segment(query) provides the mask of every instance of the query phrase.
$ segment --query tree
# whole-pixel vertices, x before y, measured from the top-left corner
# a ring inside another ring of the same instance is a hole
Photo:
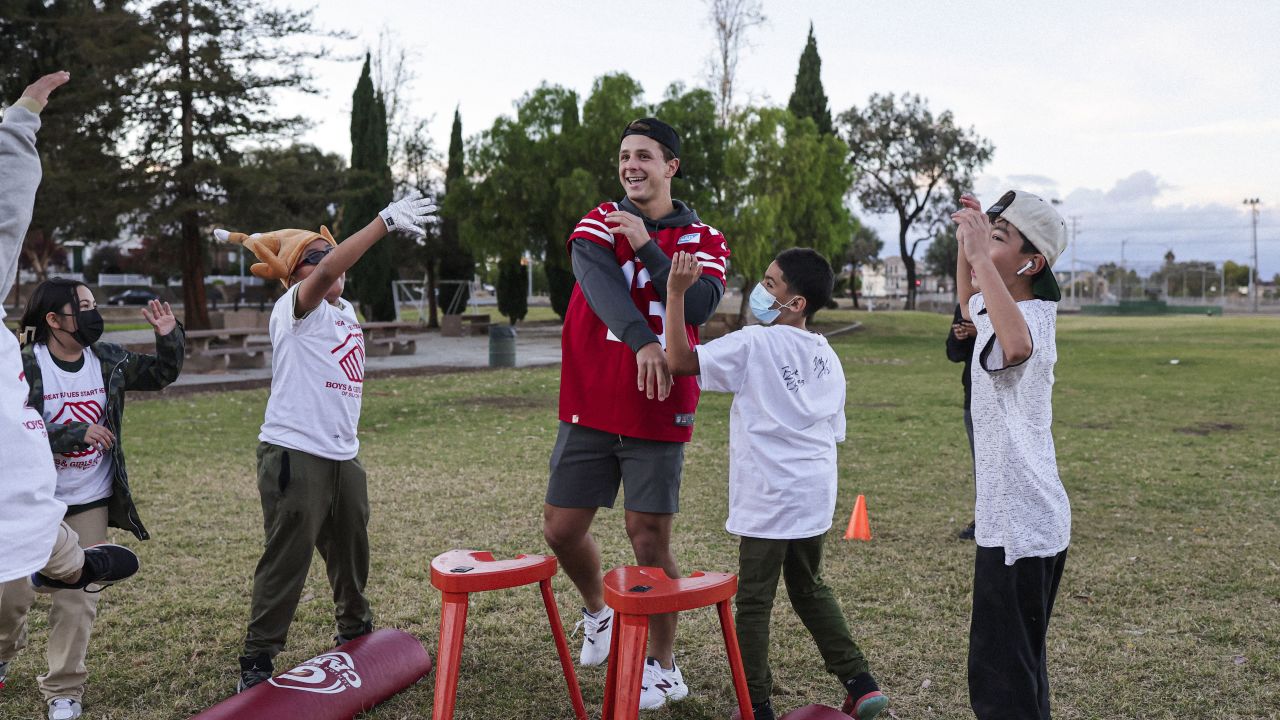
[[[475,261],[470,251],[462,244],[458,222],[458,213],[449,211],[452,206],[446,201],[443,205],[445,210],[441,215],[441,243],[439,265],[440,279],[451,282],[437,295],[446,312],[463,313],[469,300],[469,284],[475,272]],[[462,191],[465,183],[465,159],[460,111],[455,109],[448,154],[445,184],[445,199],[450,200],[455,192]]]
[[[736,214],[724,217],[719,228],[730,238],[734,271],[745,280],[739,323],[746,319],[750,289],[781,250],[793,247],[811,247],[829,258],[837,258],[857,224],[842,201],[851,181],[850,166],[844,160],[848,148],[834,135],[820,135],[811,118],[800,119],[783,108],[749,108],[736,117],[729,136],[733,138],[727,154],[725,175],[732,180],[725,206],[739,208]]]
[[[181,248],[185,324],[190,329],[209,328],[205,283],[208,225],[223,202],[227,178],[236,169],[245,146],[280,140],[307,128],[306,118],[280,115],[274,101],[276,91],[284,89],[315,93],[306,60],[325,57],[328,49],[316,40],[311,11],[293,11],[247,0],[161,0],[149,6],[145,32],[157,42],[157,52],[137,90],[124,98],[137,142],[137,166],[146,170],[141,187],[149,199],[139,213],[144,229]]]
[[[382,96],[374,88],[370,70],[370,56],[366,54],[365,62],[353,96],[350,132],[352,148],[347,202],[343,206],[341,236],[349,236],[374,218],[393,199],[393,186],[389,163],[386,105]],[[386,238],[370,248],[351,269],[350,274],[355,296],[367,320],[386,321],[395,319],[395,305],[391,287],[395,274],[393,267],[393,238]]]
[[[993,145],[973,130],[957,127],[950,110],[934,117],[923,97],[908,94],[899,99],[892,95],[872,95],[864,109],[852,108],[838,116],[842,133],[849,146],[849,160],[854,172],[853,191],[864,209],[877,214],[895,213],[899,221],[899,250],[907,272],[908,293],[907,308],[914,309],[916,293],[916,267],[914,251],[920,240],[908,248],[907,237],[914,223],[923,222],[926,227],[946,218],[948,194],[955,195],[972,185],[973,176],[993,156]]]
[[[820,133],[830,135],[833,131],[833,124],[827,98],[821,80],[821,59],[818,53],[812,22],[810,24],[808,38],[805,48],[801,56],[794,89],[788,104],[788,109],[798,117],[813,119]]]
[[[925,253],[924,259],[926,271],[932,275],[950,277],[954,294],[956,287],[956,276],[958,252],[958,244],[954,225],[949,223],[940,226],[934,231],[931,243]]]
[[[57,0],[50,2],[5,2],[0,5],[0,56],[6,59],[0,71],[0,99],[16,99],[27,85],[52,69],[68,69],[75,81],[59,91],[56,101],[43,110],[40,147],[43,175],[21,257],[23,267],[32,270],[43,280],[52,264],[61,263],[65,255],[63,243],[73,241],[92,243],[114,239],[119,235],[122,216],[139,201],[128,181],[129,169],[118,147],[126,132],[129,113],[120,96],[121,88],[130,88],[155,49],[151,37],[141,29],[142,18],[123,2],[92,2]]]
[[[1225,290],[1233,290],[1237,288],[1245,288],[1249,286],[1250,266],[1247,264],[1238,264],[1233,261],[1229,260],[1223,264],[1223,270]],[[1255,271],[1254,277],[1257,281],[1258,276]]]
[[[224,226],[246,232],[257,232],[285,228],[318,229],[320,225],[334,226],[335,210],[345,197],[347,181],[346,161],[338,154],[326,153],[309,144],[292,144],[284,146],[266,146],[247,151],[242,157],[240,164],[225,176],[226,203],[218,217]]]
[[[576,93],[561,87],[544,84],[517,101],[516,118],[501,116],[473,144],[469,167],[470,181],[457,192],[451,191],[445,209],[458,218],[463,243],[474,252],[497,258],[499,265],[499,307],[513,323],[524,317],[524,299],[504,298],[503,293],[527,292],[526,281],[515,282],[514,273],[523,272],[521,261],[526,252],[543,258],[554,307],[563,315],[573,282],[563,241],[583,210],[570,214],[561,199],[561,190],[574,189],[578,193],[585,192],[584,176],[578,174],[575,186],[566,186],[558,180],[573,177],[575,149],[580,135]]]
[[[742,49],[748,46],[747,35],[750,30],[765,23],[766,19],[761,10],[761,0],[704,0],[708,11],[708,17],[716,37],[716,53],[709,62],[708,78],[716,101],[718,118],[722,127],[728,127],[732,116],[738,61]]]
[[[849,243],[845,249],[843,256],[850,268],[849,288],[854,308],[859,308],[859,291],[860,275],[859,270],[862,266],[875,262],[883,248],[883,242],[874,229],[859,223]]]
[[[604,199],[620,197],[621,189],[618,174],[618,153],[622,130],[632,121],[649,115],[650,111],[643,101],[643,87],[626,73],[600,75],[593,83],[591,93],[584,102],[581,115],[581,136],[570,159],[574,166],[587,169],[596,180],[596,191],[592,204],[578,209],[571,221],[576,221],[590,208]],[[572,229],[571,225],[565,228],[566,235]]]
[[[673,180],[673,196],[685,202],[699,213],[701,218],[713,224],[733,210],[723,206],[728,179],[725,172],[725,156],[729,141],[729,131],[718,122],[715,98],[708,90],[700,88],[689,89],[678,82],[668,87],[663,99],[655,109],[654,115],[675,128],[681,137],[681,177]],[[614,193],[619,192],[615,160],[613,178]],[[618,150],[615,141],[614,154]]]

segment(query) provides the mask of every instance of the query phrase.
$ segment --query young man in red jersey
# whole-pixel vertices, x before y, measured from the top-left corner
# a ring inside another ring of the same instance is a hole
[[[654,117],[631,122],[622,133],[617,169],[626,197],[599,205],[581,220],[570,235],[568,245],[576,282],[564,323],[558,437],[550,460],[550,477],[544,510],[544,534],[560,563],[583,597],[585,634],[580,661],[595,666],[608,658],[613,612],[604,605],[600,553],[589,529],[598,508],[613,506],[620,482],[624,488],[626,527],[638,565],[661,567],[674,578],[679,572],[669,541],[678,501],[684,446],[691,438],[699,387],[694,377],[671,378],[664,354],[667,332],[682,332],[696,345],[697,327],[711,317],[722,295],[729,249],[721,232],[700,222],[694,210],[671,196],[672,177],[680,177],[680,140],[674,129]],[[640,708],[652,709],[689,694],[673,655],[676,618],[674,614],[652,617]],[[664,328],[666,285],[672,257],[679,250],[696,256],[703,274],[686,295],[685,325],[680,328]]]

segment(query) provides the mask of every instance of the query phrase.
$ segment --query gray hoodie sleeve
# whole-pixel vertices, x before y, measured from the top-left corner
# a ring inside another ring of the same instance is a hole
[[[41,178],[41,165],[36,149],[36,133],[41,125],[39,115],[23,106],[14,105],[5,110],[0,126],[0,303],[7,296],[15,282],[21,248],[32,217],[36,190]],[[0,307],[0,318],[4,314]]]
[[[711,319],[723,295],[724,287],[719,279],[703,275],[685,293],[685,322],[692,325],[701,325]],[[671,264],[670,258],[658,247],[656,242],[651,241],[642,246],[637,252],[637,256],[649,272],[651,281],[661,300],[666,303],[667,279]]]
[[[649,327],[645,318],[635,306],[623,275],[612,252],[608,249],[584,239],[579,238],[572,241],[571,263],[575,277],[590,307],[614,335],[622,340],[635,352],[648,344],[658,342],[657,336]]]

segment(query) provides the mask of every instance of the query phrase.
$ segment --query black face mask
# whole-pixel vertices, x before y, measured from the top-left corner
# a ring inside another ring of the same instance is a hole
[[[104,321],[99,311],[95,309],[82,309],[73,314],[62,314],[66,317],[75,316],[77,324],[77,330],[68,334],[82,346],[87,347],[98,341],[102,336],[104,329]]]

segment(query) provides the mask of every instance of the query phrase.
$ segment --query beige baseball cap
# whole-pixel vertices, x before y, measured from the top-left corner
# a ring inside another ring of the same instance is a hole
[[[1048,267],[1037,275],[1032,287],[1034,294],[1038,297],[1056,302],[1061,299],[1061,292],[1051,268],[1068,245],[1068,236],[1065,222],[1049,201],[1027,192],[1010,190],[985,212],[992,221],[1001,216],[1016,228],[1046,259]]]

